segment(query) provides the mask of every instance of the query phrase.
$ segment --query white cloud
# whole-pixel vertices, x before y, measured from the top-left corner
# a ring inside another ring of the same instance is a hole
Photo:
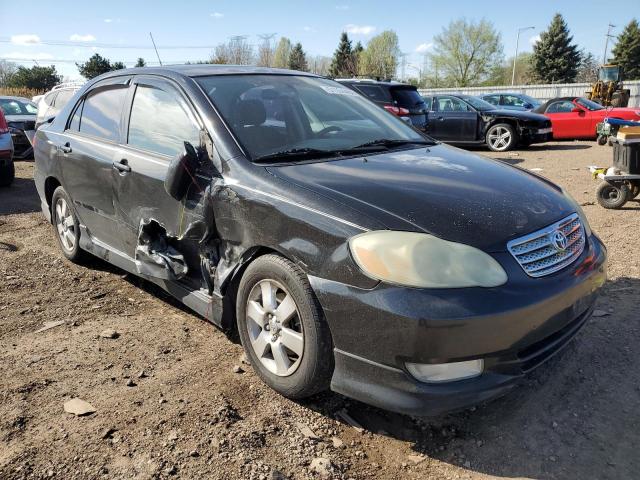
[[[541,39],[540,34],[538,34],[529,38],[529,42],[532,46],[533,45],[537,44],[540,40]]]
[[[309,26],[304,26],[302,29],[306,32],[314,32],[317,31],[313,28]]]
[[[368,35],[376,30],[376,26],[364,25],[349,24],[344,26],[345,32],[355,35]]]
[[[209,15],[214,18],[219,19],[224,17],[224,14],[219,12],[214,12]]]
[[[54,58],[52,54],[41,52],[36,53],[30,52],[9,52],[11,53],[4,54],[2,58],[11,59],[19,59],[40,60],[46,60]]]
[[[23,34],[19,35],[15,35],[11,36],[11,43],[17,45],[30,45],[39,44],[41,40],[39,36],[34,34]]]
[[[433,46],[433,44],[431,43],[421,43],[423,44],[419,44],[416,48],[415,51],[419,53],[424,53],[431,49]]]
[[[108,23],[112,23],[114,20],[110,18],[107,18],[103,20],[105,21],[103,22]]]
[[[96,40],[96,36],[89,34],[84,35],[76,34],[72,34],[69,38],[70,41],[81,42],[92,42]]]
[[[349,5],[336,5],[336,10],[343,10],[341,11],[349,10]]]

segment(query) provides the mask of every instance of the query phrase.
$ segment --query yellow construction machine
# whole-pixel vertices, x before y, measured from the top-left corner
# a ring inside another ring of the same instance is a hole
[[[600,65],[598,72],[598,80],[591,86],[590,90],[586,92],[588,98],[604,106],[620,107],[624,107],[628,106],[630,95],[630,89],[624,89],[622,81],[623,73],[621,66],[613,64]]]

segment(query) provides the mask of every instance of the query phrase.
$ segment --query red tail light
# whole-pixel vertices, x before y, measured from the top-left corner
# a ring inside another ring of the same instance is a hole
[[[397,116],[405,116],[410,114],[409,110],[401,107],[397,107],[392,105],[385,105],[384,108],[391,113]]]
[[[8,126],[5,118],[4,115],[0,109],[0,134],[4,134],[9,132]]]

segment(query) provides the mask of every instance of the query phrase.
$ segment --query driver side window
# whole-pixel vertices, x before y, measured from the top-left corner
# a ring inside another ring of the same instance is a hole
[[[441,97],[437,99],[438,109],[439,112],[469,111],[469,107],[465,102],[458,98],[454,97]]]
[[[576,106],[570,101],[559,101],[551,104],[547,109],[547,113],[570,113]]]

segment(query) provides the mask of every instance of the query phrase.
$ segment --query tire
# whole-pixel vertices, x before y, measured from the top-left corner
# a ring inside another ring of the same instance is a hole
[[[619,209],[626,203],[629,197],[629,187],[623,183],[617,186],[615,186],[607,182],[601,182],[596,189],[596,197],[599,204],[606,209]]]
[[[79,223],[71,199],[63,188],[60,186],[55,189],[52,197],[51,206],[51,212],[53,228],[61,250],[64,256],[69,260],[75,263],[82,263],[86,258],[86,253],[79,247],[80,239],[80,232]]]
[[[611,106],[614,107],[623,107],[624,99],[620,92],[617,92],[612,95],[611,102]]]
[[[515,148],[518,142],[517,136],[512,126],[504,123],[499,123],[490,127],[486,134],[485,141],[490,150],[497,152],[504,152]]]
[[[597,140],[598,145],[605,146],[608,140],[606,135],[598,135]]]
[[[15,167],[13,161],[9,161],[7,165],[0,167],[0,187],[6,187],[10,186],[13,182],[15,177]]]
[[[628,200],[632,200],[636,198],[640,193],[640,181],[629,181],[628,184],[629,192],[628,196]]]
[[[334,366],[333,346],[329,329],[324,319],[318,302],[305,274],[297,265],[278,255],[268,254],[255,259],[245,271],[239,284],[236,306],[238,330],[243,347],[256,373],[269,386],[284,396],[293,399],[301,399],[328,389]],[[282,311],[283,318],[278,318],[278,311]],[[269,312],[277,313],[271,320]]]

